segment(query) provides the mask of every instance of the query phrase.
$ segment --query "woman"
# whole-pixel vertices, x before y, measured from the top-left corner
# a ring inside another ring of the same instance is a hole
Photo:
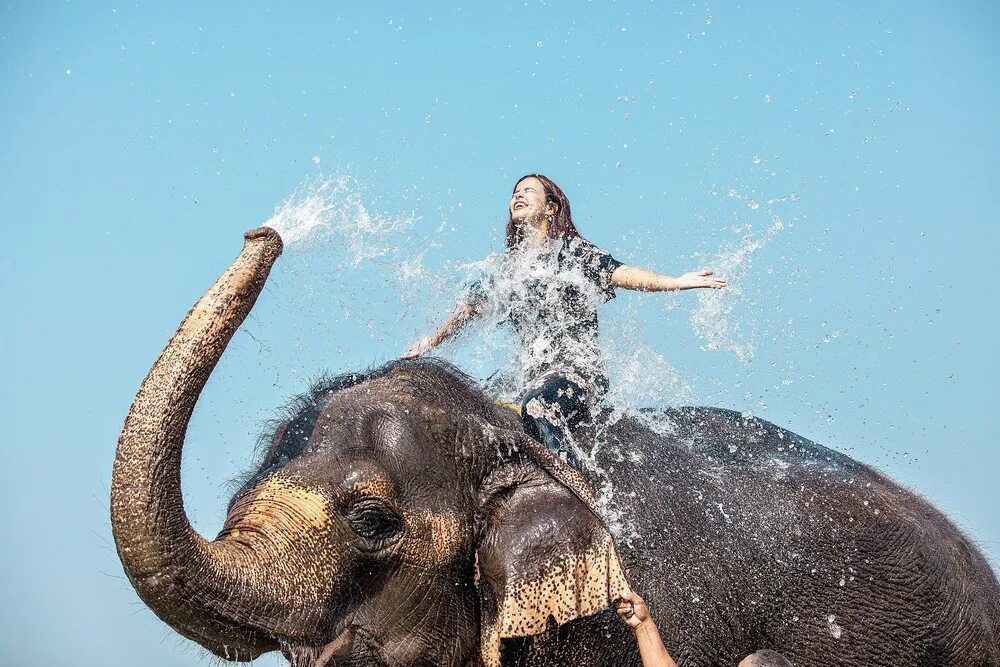
[[[489,310],[502,309],[521,337],[521,416],[527,431],[555,454],[578,463],[569,445],[568,432],[579,423],[608,388],[602,355],[597,344],[597,305],[614,297],[616,287],[650,292],[725,287],[726,279],[713,277],[712,270],[691,272],[676,278],[625,265],[580,236],[573,222],[569,202],[562,190],[550,179],[540,174],[530,174],[517,181],[510,200],[506,236],[506,252],[498,272],[476,285],[456,312],[435,334],[412,345],[402,357],[415,357],[440,344],[474,317]]]

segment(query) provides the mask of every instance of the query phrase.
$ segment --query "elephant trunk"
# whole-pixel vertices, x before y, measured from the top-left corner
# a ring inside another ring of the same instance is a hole
[[[112,479],[111,498],[112,529],[120,559],[129,578],[141,598],[161,619],[218,655],[231,660],[247,660],[279,647],[274,637],[296,612],[288,607],[290,583],[280,581],[277,558],[287,558],[288,539],[276,544],[260,521],[248,537],[232,536],[228,530],[214,542],[208,542],[193,530],[184,510],[180,481],[181,457],[185,434],[195,403],[230,339],[251,310],[283,245],[279,235],[272,229],[262,228],[246,233],[244,247],[237,259],[190,311],[146,377],[132,405],[119,438]],[[315,496],[303,491],[290,502],[271,496],[259,500],[257,514],[287,527],[324,513]]]

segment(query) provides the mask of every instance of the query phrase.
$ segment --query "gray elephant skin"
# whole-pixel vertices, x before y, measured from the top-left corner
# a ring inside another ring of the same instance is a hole
[[[296,666],[341,665],[640,665],[634,635],[611,611],[615,599],[633,588],[646,598],[674,657],[683,666],[732,665],[759,648],[776,649],[801,666],[1000,665],[1000,591],[995,574],[974,544],[929,503],[864,465],[759,419],[715,408],[675,409],[658,416],[674,425],[667,435],[658,434],[633,417],[602,427],[604,479],[585,480],[522,433],[518,419],[451,366],[432,360],[396,361],[373,371],[324,380],[299,400],[275,429],[263,460],[232,500],[224,527],[213,541],[194,532],[183,509],[180,481],[181,448],[194,404],[233,334],[249,313],[283,247],[277,232],[263,227],[248,233],[240,256],[190,311],[142,384],[123,426],[113,470],[111,516],[117,550],[130,581],[145,604],[176,631],[226,660],[246,661],[279,650]],[[601,517],[588,483],[611,482],[629,523],[616,545]],[[594,442],[593,425],[575,433],[582,443]]]

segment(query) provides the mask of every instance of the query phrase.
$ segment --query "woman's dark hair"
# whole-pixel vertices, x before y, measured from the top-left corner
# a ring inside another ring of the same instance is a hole
[[[539,174],[527,174],[519,179],[515,184],[515,190],[519,183],[528,178],[536,178],[541,182],[545,191],[546,202],[556,204],[557,210],[548,228],[548,237],[554,239],[570,239],[580,236],[572,220],[570,204],[565,194],[559,186],[546,176]],[[509,216],[506,228],[506,246],[508,250],[515,248],[523,239],[523,226],[514,223],[513,218]]]

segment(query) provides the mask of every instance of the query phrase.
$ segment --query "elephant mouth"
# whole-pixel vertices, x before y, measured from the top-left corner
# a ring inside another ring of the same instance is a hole
[[[360,628],[347,626],[337,634],[333,640],[323,645],[304,645],[291,648],[285,652],[286,657],[291,665],[298,667],[329,667],[363,665],[377,666],[383,663],[374,647],[373,638]]]
[[[352,648],[355,635],[351,628],[346,628],[332,641],[323,647],[313,661],[311,662],[310,667],[325,667],[332,662],[334,663],[340,658],[349,656]]]

